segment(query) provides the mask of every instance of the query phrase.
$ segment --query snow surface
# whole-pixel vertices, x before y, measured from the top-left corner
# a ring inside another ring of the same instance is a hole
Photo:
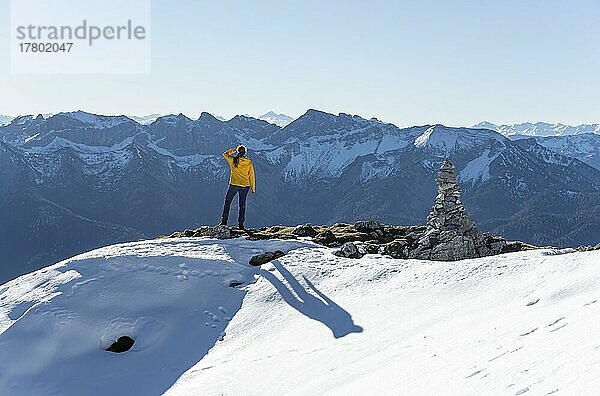
[[[359,260],[334,257],[332,250],[302,241],[265,241],[193,239],[174,239],[130,243],[100,249],[0,285],[0,358],[0,377],[0,388],[10,395],[74,395],[137,394],[198,395],[435,394],[488,395],[597,394],[600,390],[600,278],[599,253],[546,249],[450,263],[393,259],[371,254]],[[251,255],[276,248],[290,252],[286,256],[259,269],[246,265]],[[131,350],[120,355],[101,350],[121,335],[132,335],[137,341]],[[232,279],[246,284],[236,289],[228,286]]]

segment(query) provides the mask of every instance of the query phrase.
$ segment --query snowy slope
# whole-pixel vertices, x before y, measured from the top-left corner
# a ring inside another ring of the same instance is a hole
[[[304,294],[305,286],[296,293],[304,302],[291,295],[287,296],[297,308],[282,300],[271,283],[284,290],[288,288],[268,274],[250,287],[241,309],[229,325],[225,342],[218,344],[202,361],[181,377],[168,394],[234,394],[243,389],[244,394],[411,394],[500,394],[545,394],[558,391],[562,394],[599,394],[600,382],[596,374],[600,368],[600,302],[600,270],[597,266],[598,253],[582,253],[552,256],[550,251],[521,253],[455,263],[391,260],[373,256],[357,261],[335,258],[320,248],[288,255],[273,273],[282,279],[310,279],[321,292],[352,314],[352,321],[336,307],[329,309],[329,327],[307,317],[327,310],[322,302]],[[356,325],[364,329],[336,339],[328,327],[344,330]]]
[[[251,282],[254,270],[246,264],[251,256],[265,248],[280,248],[280,243],[270,242],[259,245],[242,241],[218,244],[214,241],[199,241],[169,240],[119,245],[98,250],[16,279],[0,287],[0,391],[13,395],[104,395],[108,394],[139,395],[158,394],[165,390],[186,370],[199,360],[224,334],[227,323],[239,308],[245,292],[228,286],[230,281]],[[131,336],[137,341],[130,353],[118,355],[102,351],[123,334]],[[288,249],[302,245],[296,242],[285,245]]]
[[[19,278],[0,287],[0,388],[10,395],[151,394],[185,395],[252,394],[473,394],[597,394],[600,390],[600,301],[600,252],[571,253],[549,250],[528,252],[450,263],[390,259],[371,254],[360,260],[337,258],[329,250],[307,242],[186,239],[139,242],[103,248]],[[258,270],[247,265],[250,255],[275,248],[290,251],[289,255]],[[130,351],[117,355],[100,349],[122,335],[132,335],[137,341]],[[237,288],[228,287],[233,279],[248,284]]]

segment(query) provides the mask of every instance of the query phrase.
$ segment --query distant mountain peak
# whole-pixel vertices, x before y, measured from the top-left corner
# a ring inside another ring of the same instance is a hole
[[[50,119],[65,117],[75,120],[88,125],[95,129],[101,129],[110,128],[123,123],[132,122],[133,120],[123,115],[110,116],[106,115],[99,115],[79,110],[71,112],[64,112],[51,116]],[[41,114],[36,120],[39,119],[43,120],[44,119]]]
[[[199,117],[197,121],[202,124],[218,125],[223,123],[224,121],[207,112],[202,112]]]
[[[0,126],[6,125],[10,123],[14,118],[14,117],[6,115],[0,115]]]
[[[264,114],[258,118],[261,120],[266,121],[272,124],[274,124],[280,127],[284,127],[291,123],[294,119],[294,118],[284,114],[278,114],[273,111],[270,111],[265,114]]]
[[[162,116],[163,115],[156,113],[152,113],[154,114],[150,114],[142,116],[127,116],[131,119],[142,125],[148,125],[152,123]]]
[[[483,121],[479,123],[474,125],[473,124],[473,128],[478,129],[488,129],[496,131],[498,127],[498,126],[490,122],[487,121]]]

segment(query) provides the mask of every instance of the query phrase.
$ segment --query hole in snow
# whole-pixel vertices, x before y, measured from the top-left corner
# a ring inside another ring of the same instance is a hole
[[[128,336],[122,336],[118,338],[118,340],[113,343],[105,350],[111,352],[120,353],[128,351],[134,344],[135,340]]]

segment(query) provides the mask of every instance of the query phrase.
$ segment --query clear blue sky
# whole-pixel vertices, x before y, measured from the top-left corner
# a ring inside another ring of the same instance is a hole
[[[152,27],[152,74],[143,75],[11,75],[8,56],[9,14],[8,0],[0,0],[0,115],[68,111],[77,109],[109,114],[184,113],[195,118],[202,110],[227,117],[245,113],[257,116],[271,109],[296,116],[310,108],[378,117],[402,126],[439,122],[450,125],[468,125],[484,120],[500,123],[543,121],[570,123],[600,122],[600,36],[597,23],[600,18],[600,2],[596,0],[533,0],[355,1],[351,0],[243,1],[154,0]]]

